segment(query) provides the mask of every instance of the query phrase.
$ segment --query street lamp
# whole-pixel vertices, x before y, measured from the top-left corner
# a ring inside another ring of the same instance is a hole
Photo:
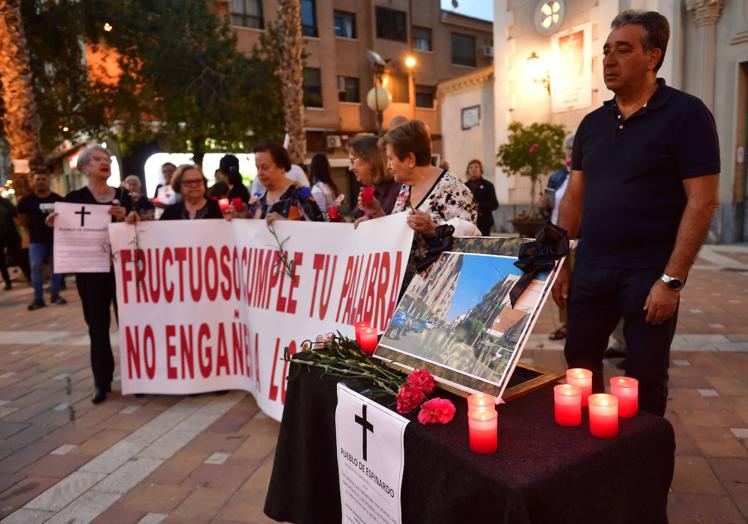
[[[551,94],[550,75],[542,62],[541,58],[533,51],[527,59],[527,71],[528,75],[533,82],[544,85],[549,95]]]
[[[383,125],[383,112],[388,107],[391,102],[391,95],[383,86],[382,78],[386,68],[386,62],[379,54],[372,50],[367,50],[367,58],[372,65],[375,82],[375,86],[370,89],[366,98],[368,107],[376,114],[377,128],[378,137],[382,135]]]

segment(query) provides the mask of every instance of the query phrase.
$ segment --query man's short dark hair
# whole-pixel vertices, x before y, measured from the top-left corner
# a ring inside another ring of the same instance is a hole
[[[177,167],[174,163],[170,162],[166,162],[161,165],[161,169],[163,169],[163,167],[169,166],[175,169],[176,171]]]
[[[292,164],[287,150],[280,144],[271,140],[262,140],[256,144],[253,149],[253,153],[266,152],[270,154],[276,166],[283,168],[286,172],[290,170]]]
[[[670,34],[669,22],[666,17],[655,11],[631,10],[625,10],[617,15],[611,23],[611,29],[618,29],[626,25],[639,25],[643,27],[644,31],[644,35],[642,39],[642,46],[645,51],[650,51],[656,48],[660,49],[662,54],[654,69],[655,73],[659,70],[663,63]]]

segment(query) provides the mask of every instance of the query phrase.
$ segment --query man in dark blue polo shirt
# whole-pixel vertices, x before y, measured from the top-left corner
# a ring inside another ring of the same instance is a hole
[[[559,306],[568,303],[568,335],[565,352],[568,365],[593,370],[595,390],[603,391],[602,357],[610,334],[621,317],[624,321],[624,334],[629,352],[625,373],[639,380],[639,408],[663,416],[667,402],[669,353],[676,325],[680,291],[708,231],[713,212],[716,207],[720,162],[716,127],[711,113],[699,99],[670,87],[655,76],[663,61],[669,36],[669,22],[657,12],[624,11],[615,18],[604,48],[603,72],[606,85],[616,96],[583,119],[576,134],[569,187],[561,204],[559,225],[580,240],[573,277],[562,271],[552,293]]]

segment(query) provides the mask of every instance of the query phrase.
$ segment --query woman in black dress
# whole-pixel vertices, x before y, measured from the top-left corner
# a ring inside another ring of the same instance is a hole
[[[91,364],[94,377],[94,389],[91,400],[95,404],[104,401],[111,388],[115,364],[109,337],[110,321],[110,305],[114,307],[115,317],[117,313],[116,288],[113,268],[107,273],[76,273],[75,276],[78,293],[80,297],[85,320],[89,331]],[[69,193],[64,198],[64,202],[94,205],[109,205],[113,221],[123,221],[128,213],[132,211],[132,199],[124,188],[107,186],[107,180],[111,174],[111,153],[101,146],[95,145],[83,149],[78,158],[77,169],[88,178],[87,186]],[[47,219],[47,224],[53,227],[56,214],[52,212]]]

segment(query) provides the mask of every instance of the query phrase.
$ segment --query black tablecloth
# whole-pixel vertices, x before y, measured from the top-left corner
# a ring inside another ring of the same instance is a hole
[[[466,400],[440,391],[439,396],[451,398],[458,410],[451,424],[423,426],[416,421],[417,410],[412,413],[405,434],[405,465],[402,490],[402,515],[404,523],[563,523],[649,523],[666,522],[667,495],[673,473],[675,441],[672,427],[665,419],[642,413],[632,419],[621,419],[619,437],[609,440],[596,439],[589,434],[586,408],[581,427],[563,428],[553,422],[553,387],[546,387],[499,407],[499,451],[494,455],[476,455],[469,452]],[[301,523],[335,523],[341,520],[335,436],[336,379],[304,367],[297,379],[289,382],[285,408],[264,512],[273,519]]]

